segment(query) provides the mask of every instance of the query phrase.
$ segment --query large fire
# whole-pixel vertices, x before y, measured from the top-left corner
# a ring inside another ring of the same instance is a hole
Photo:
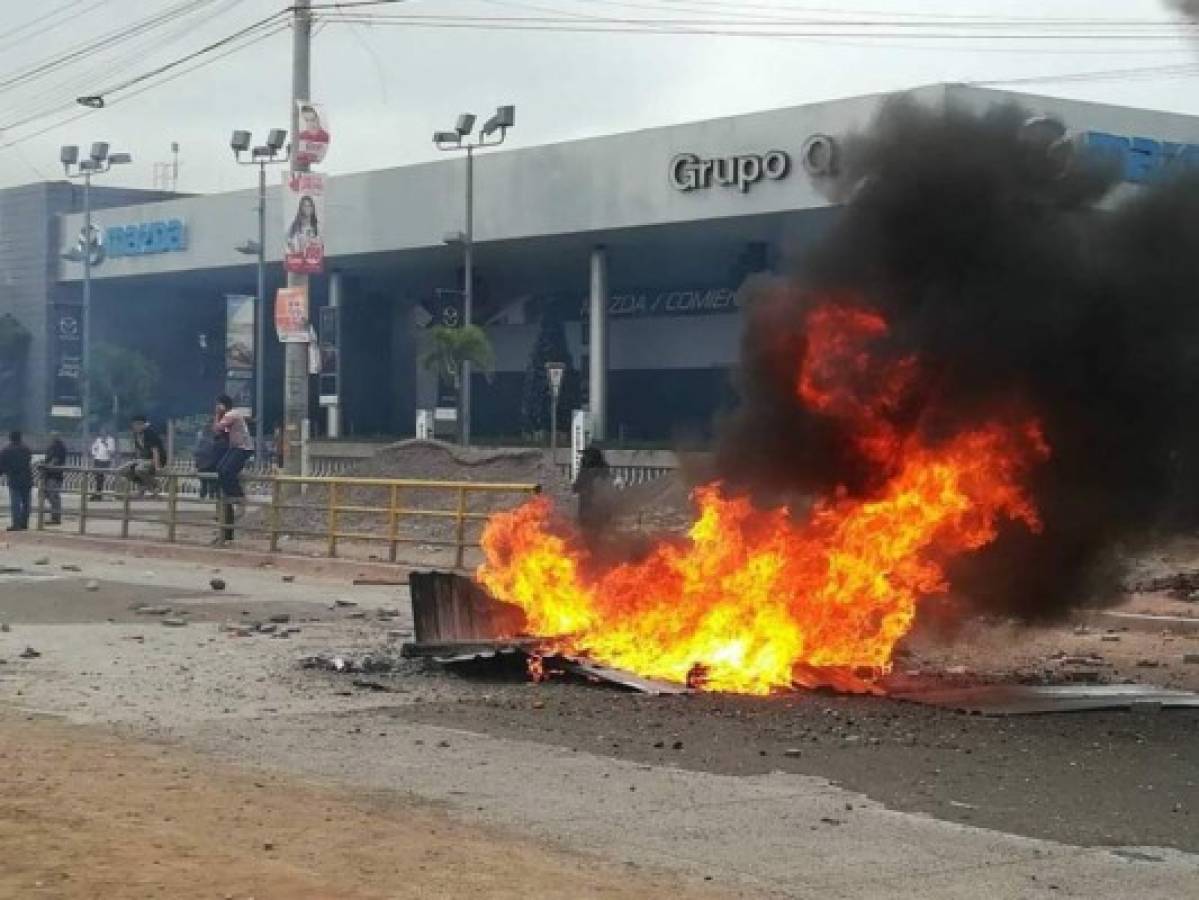
[[[894,413],[920,379],[916,359],[881,360],[870,352],[889,332],[883,317],[860,306],[827,303],[808,314],[805,346],[795,364],[795,401],[848,427],[861,456],[878,472],[880,487],[864,499],[841,491],[815,501],[800,515],[787,508],[763,509],[713,483],[694,491],[698,515],[686,538],[664,537],[633,561],[611,563],[592,556],[576,529],[555,515],[550,501],[542,497],[489,520],[482,541],[486,559],[476,577],[496,598],[523,608],[531,633],[551,639],[562,652],[581,653],[647,677],[702,684],[705,689],[760,694],[800,684],[862,689],[865,677],[888,672],[895,645],[912,627],[920,598],[949,590],[943,568],[953,556],[979,549],[995,539],[1000,519],[1018,520],[1033,531],[1040,528],[1037,512],[1019,484],[1025,472],[1049,453],[1035,420],[999,418],[932,444],[893,425]]]

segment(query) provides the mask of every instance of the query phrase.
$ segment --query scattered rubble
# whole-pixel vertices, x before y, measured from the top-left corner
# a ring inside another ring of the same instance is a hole
[[[349,674],[367,674],[392,672],[395,668],[395,662],[391,659],[369,656],[363,656],[359,661],[339,655],[317,655],[306,657],[300,660],[300,668]]]
[[[93,579],[87,581],[84,586],[86,591],[93,592],[99,591],[101,585],[98,580]]]
[[[188,624],[186,620],[175,617],[167,617],[161,620],[163,626],[176,628],[185,626]]]
[[[48,566],[50,563],[50,558],[47,556],[37,558],[32,563],[37,566]]]
[[[209,583],[210,587],[215,591],[224,591],[226,587],[226,583],[223,579],[217,578],[212,578]]]
[[[33,659],[40,658],[43,654],[28,645],[23,652],[18,656],[23,659]]]

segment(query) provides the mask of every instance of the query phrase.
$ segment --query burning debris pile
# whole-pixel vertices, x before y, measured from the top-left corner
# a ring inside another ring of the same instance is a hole
[[[796,685],[858,690],[889,669],[896,644],[911,628],[925,597],[949,595],[953,607],[1036,617],[1058,615],[1114,585],[1116,550],[1189,524],[1199,508],[1194,467],[1199,457],[1199,427],[1193,415],[1199,357],[1199,180],[1185,176],[1117,204],[1103,163],[1076,156],[1060,128],[1010,107],[979,115],[962,110],[935,111],[904,101],[888,106],[873,129],[850,144],[841,179],[846,201],[837,221],[792,279],[762,281],[751,289],[740,376],[741,405],[725,424],[716,481],[696,488],[697,518],[687,537],[637,543],[578,532],[543,498],[492,518],[483,537],[486,560],[476,578],[494,597],[524,611],[529,629],[553,647],[656,678],[717,690],[760,693]]]

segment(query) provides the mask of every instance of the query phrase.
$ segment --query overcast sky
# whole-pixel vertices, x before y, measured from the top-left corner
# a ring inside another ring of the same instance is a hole
[[[350,24],[332,19],[318,28],[313,51],[313,96],[328,107],[334,140],[324,169],[336,174],[429,159],[437,155],[429,141],[432,130],[450,126],[457,111],[473,110],[485,118],[500,103],[516,103],[519,123],[509,140],[516,147],[944,81],[996,80],[1199,62],[1199,54],[1179,23],[1176,40],[1028,40],[1017,43],[809,38],[525,32]],[[287,127],[292,34],[286,31],[135,97],[115,93],[115,104],[39,135],[33,134],[83,110],[75,106],[0,133],[0,187],[59,177],[59,144],[104,140],[133,154],[135,163],[105,183],[150,187],[154,163],[169,160],[171,140],[181,144],[179,190],[205,192],[251,186],[254,171],[234,166],[227,145],[232,128]],[[0,126],[24,120],[178,58],[283,8],[282,0],[191,0],[198,11],[101,55],[83,56],[18,85],[3,86],[13,75],[95,38],[176,5],[176,0],[0,0]],[[851,14],[895,19],[912,14],[1056,19],[1178,21],[1161,0],[940,0],[852,0],[751,0],[414,0],[387,8],[386,13],[530,17],[541,15],[713,19],[786,27],[779,21]],[[1015,86],[1032,92],[1199,114],[1198,64],[1180,74]]]

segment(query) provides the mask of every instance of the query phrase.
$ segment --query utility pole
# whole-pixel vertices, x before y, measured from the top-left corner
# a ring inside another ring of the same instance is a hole
[[[308,381],[308,345],[301,343],[286,343],[285,350],[284,440],[286,444],[285,471],[287,475],[297,476],[302,474],[303,441],[306,436],[309,400]],[[311,0],[295,0],[293,8],[293,59],[292,98],[290,116],[293,139],[300,133],[297,101],[310,99]],[[309,280],[308,275],[288,272],[286,286],[303,288],[307,293]],[[309,164],[298,159],[300,154],[292,153],[290,167],[292,173],[308,171]]]

